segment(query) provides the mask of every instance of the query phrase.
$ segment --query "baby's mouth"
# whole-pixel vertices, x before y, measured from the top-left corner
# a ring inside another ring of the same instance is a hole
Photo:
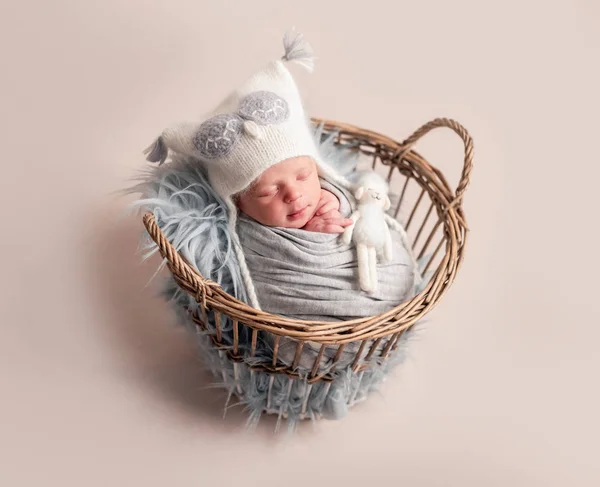
[[[302,217],[308,208],[310,206],[308,205],[301,209],[290,214],[288,214],[288,219],[294,220]]]

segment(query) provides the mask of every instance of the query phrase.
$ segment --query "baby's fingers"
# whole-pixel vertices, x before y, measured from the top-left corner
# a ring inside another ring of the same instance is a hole
[[[344,232],[344,228],[342,226],[334,224],[327,224],[322,231],[324,232],[322,233],[342,233]]]
[[[333,210],[337,210],[337,202],[333,200],[331,200],[322,205],[317,211],[316,214],[317,216],[321,216]]]
[[[338,225],[343,227],[347,227],[353,224],[354,223],[352,219],[348,218],[344,218],[339,215],[339,214],[336,216],[332,216],[328,218],[324,218],[325,221],[329,224],[333,224]]]

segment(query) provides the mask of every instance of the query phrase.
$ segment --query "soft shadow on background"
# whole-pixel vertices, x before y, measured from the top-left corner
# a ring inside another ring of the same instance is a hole
[[[95,258],[90,263],[90,269],[98,278],[99,296],[115,318],[102,323],[106,326],[107,338],[118,351],[129,370],[135,372],[131,378],[152,392],[188,414],[190,421],[222,420],[226,394],[219,389],[210,388],[210,372],[204,370],[195,348],[195,337],[175,322],[175,318],[165,301],[161,299],[159,293],[167,268],[155,275],[161,260],[158,254],[143,262],[139,247],[140,238],[144,229],[140,218],[129,217],[106,227]],[[243,427],[243,415],[233,407],[222,424],[224,428],[234,430]]]
[[[145,261],[139,248],[140,238],[145,230],[141,221],[141,215],[127,216],[115,215],[114,222],[107,221],[104,229],[94,229],[103,238],[96,242],[96,251],[90,254],[90,274],[97,276],[98,292],[97,296],[113,317],[102,322],[107,339],[120,356],[122,371],[134,385],[140,386],[186,415],[187,421],[196,424],[206,421],[221,425],[223,430],[232,433],[245,433],[246,413],[235,397],[231,398],[225,415],[223,410],[227,400],[227,393],[214,385],[214,379],[209,371],[205,370],[201,358],[195,348],[195,337],[176,321],[176,317],[160,294],[161,287],[168,270],[165,266],[156,274],[161,261],[158,253]],[[264,415],[256,430],[267,437],[273,436],[277,422],[274,417]],[[305,432],[309,422],[302,422],[299,428]]]

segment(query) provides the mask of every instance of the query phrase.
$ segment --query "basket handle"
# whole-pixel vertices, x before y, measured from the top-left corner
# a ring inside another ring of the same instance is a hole
[[[143,216],[143,223],[148,233],[156,244],[161,255],[166,259],[173,274],[183,282],[187,284],[191,291],[195,294],[198,301],[203,303],[206,308],[206,296],[212,296],[213,289],[221,288],[217,283],[203,277],[197,269],[186,261],[165,236],[156,222],[155,217],[150,211]]]
[[[437,118],[425,124],[418,129],[401,144],[402,148],[400,153],[405,153],[409,151],[416,142],[425,135],[432,130],[439,127],[448,127],[458,134],[464,142],[465,149],[464,164],[461,177],[455,193],[454,201],[451,202],[451,206],[459,205],[462,201],[464,193],[470,182],[470,175],[473,165],[473,140],[465,128],[459,123],[451,119],[443,118]]]

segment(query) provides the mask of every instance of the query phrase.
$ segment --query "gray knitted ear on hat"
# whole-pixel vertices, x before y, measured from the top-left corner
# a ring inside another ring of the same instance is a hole
[[[168,149],[161,134],[150,146],[149,146],[142,152],[147,156],[146,160],[150,162],[158,162],[160,166],[166,161],[168,154]]]
[[[161,166],[167,159],[169,150],[189,155],[193,155],[195,149],[193,143],[193,137],[197,130],[197,124],[187,122],[174,125],[164,130],[160,136],[149,146],[143,152],[149,162],[158,162]]]

